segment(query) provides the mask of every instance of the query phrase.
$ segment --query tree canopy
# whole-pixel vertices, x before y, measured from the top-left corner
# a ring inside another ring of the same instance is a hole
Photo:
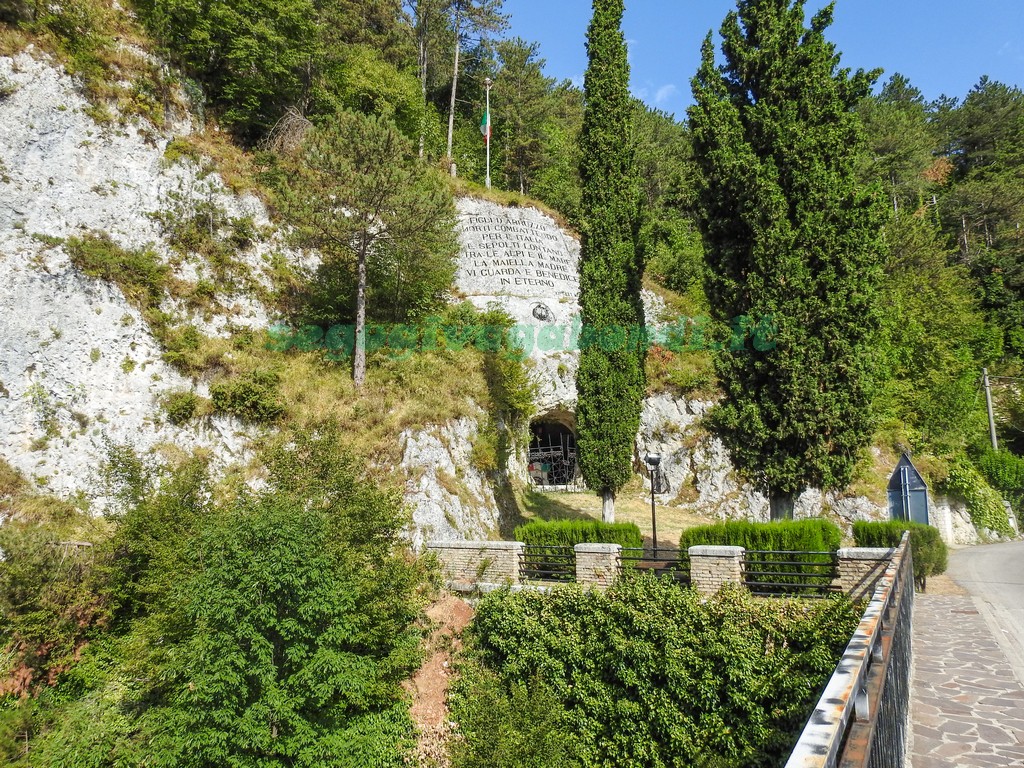
[[[692,83],[696,104],[689,110],[696,160],[700,170],[700,220],[708,263],[706,287],[713,317],[722,327],[738,322],[767,322],[775,329],[772,350],[722,348],[715,361],[725,396],[713,419],[739,467],[778,500],[809,487],[838,488],[845,486],[872,433],[873,345],[878,324],[877,289],[881,273],[880,219],[875,196],[863,189],[855,177],[863,135],[854,108],[868,93],[876,74],[839,69],[839,56],[824,34],[832,19],[832,5],[820,10],[805,27],[804,0],[741,0],[722,25],[724,65],[717,66],[710,34],[704,44],[702,64]]]
[[[382,314],[385,308],[415,316],[437,306],[452,281],[456,248],[453,201],[441,178],[414,155],[412,144],[386,119],[345,111],[308,134],[284,173],[277,176],[284,210],[303,244],[318,248],[324,259],[306,293],[315,319],[326,325],[347,319],[344,309],[354,303],[354,378],[360,386],[365,376],[365,333],[368,293]],[[334,293],[348,283],[351,290]]]
[[[580,468],[589,487],[603,496],[605,522],[614,522],[613,496],[631,478],[635,436],[638,430],[644,386],[643,349],[636,331],[644,324],[640,293],[642,265],[639,247],[639,188],[634,166],[635,150],[632,144],[633,105],[628,91],[629,77],[625,40],[621,31],[623,0],[596,0],[587,43],[589,64],[585,77],[586,102],[580,139],[582,191],[581,214],[580,301],[584,340],[576,382],[578,393],[577,415]]]

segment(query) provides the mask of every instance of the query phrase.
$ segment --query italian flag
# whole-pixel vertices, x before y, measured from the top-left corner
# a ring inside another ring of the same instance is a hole
[[[481,120],[480,126],[480,130],[485,139],[485,143],[489,143],[491,136],[491,117],[489,111],[485,111]]]

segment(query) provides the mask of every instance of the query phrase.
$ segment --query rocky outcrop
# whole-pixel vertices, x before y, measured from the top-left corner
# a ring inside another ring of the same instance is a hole
[[[690,401],[662,393],[645,400],[637,443],[637,464],[642,467],[644,457],[650,453],[658,453],[663,457],[655,494],[665,505],[683,505],[700,514],[725,520],[738,519],[767,522],[771,514],[768,498],[736,474],[727,450],[720,439],[710,434],[702,425],[702,419],[714,403],[703,401]],[[866,498],[808,489],[794,502],[794,518],[828,516],[848,530],[853,521],[885,519],[888,511]]]
[[[400,444],[403,453],[401,469],[407,478],[405,498],[412,511],[412,525],[410,535],[414,547],[419,551],[428,540],[485,539],[498,528],[499,512],[491,480],[473,466],[472,447],[477,436],[478,420],[463,418],[446,425],[418,431],[407,430],[401,435]]]
[[[132,125],[99,125],[92,118],[72,79],[46,60],[26,53],[0,60],[0,75],[10,92],[0,103],[0,324],[0,454],[40,487],[65,496],[81,493],[103,504],[103,485],[96,470],[110,443],[131,443],[144,454],[166,446],[207,449],[221,465],[245,460],[252,431],[229,418],[214,418],[187,430],[166,423],[158,402],[169,391],[191,387],[191,383],[162,361],[159,346],[141,314],[114,285],[84,276],[71,263],[58,240],[88,233],[105,233],[124,249],[149,248],[183,273],[203,271],[198,261],[190,265],[169,247],[153,214],[173,202],[184,206],[213,201],[230,217],[266,218],[256,198],[238,198],[228,193],[214,173],[201,180],[199,167],[192,163],[167,164],[162,151],[170,139]],[[217,297],[230,305],[233,324],[265,325],[267,311],[249,295]],[[261,259],[255,251],[248,256],[255,263]]]
[[[929,519],[932,525],[938,528],[943,539],[947,544],[958,545],[973,545],[981,542],[981,538],[977,530],[973,524],[966,506],[963,502],[942,496],[929,496]]]

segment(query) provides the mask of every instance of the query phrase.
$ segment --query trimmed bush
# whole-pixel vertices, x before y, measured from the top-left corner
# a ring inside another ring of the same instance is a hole
[[[807,568],[801,565],[780,565],[761,562],[781,559],[770,555],[749,554],[756,551],[814,553],[832,553],[840,547],[843,534],[835,524],[823,519],[808,519],[797,521],[782,521],[766,523],[735,521],[692,528],[684,531],[680,539],[681,561],[688,566],[689,558],[686,552],[691,546],[708,545],[741,546],[748,550],[747,563],[750,571],[772,571],[772,576],[750,575],[747,581],[769,581],[776,584],[791,584],[802,586],[822,587],[831,584],[835,574],[831,568],[826,572],[813,564],[832,564],[832,554],[796,554],[782,558],[794,562],[806,563],[813,567]]]
[[[860,547],[896,547],[900,543],[904,531],[910,531],[910,541],[913,560],[915,582],[920,590],[925,591],[927,576],[945,573],[948,562],[948,548],[941,538],[937,529],[928,525],[907,521],[870,522],[858,521],[853,524],[853,532],[856,544]]]
[[[683,532],[680,541],[680,549],[684,550],[697,545],[714,545],[741,546],[749,550],[821,552],[838,550],[842,541],[842,533],[836,525],[824,519],[809,519],[797,521],[783,521],[767,523],[755,523],[744,521],[736,521],[690,528]]]
[[[643,539],[638,527],[631,523],[607,523],[590,520],[557,520],[531,522],[517,527],[514,532],[515,538],[529,546],[571,548],[580,543],[598,543],[619,544],[625,548],[643,548]],[[534,578],[541,578],[545,580],[570,581],[575,577],[574,558],[547,550],[536,550],[527,554],[524,564],[527,573],[532,573]]]
[[[528,545],[543,546],[562,546],[571,547],[581,543],[600,543],[619,544],[625,548],[643,548],[643,538],[638,526],[632,523],[606,523],[595,521],[563,520],[535,521],[517,527],[514,532],[515,539]]]

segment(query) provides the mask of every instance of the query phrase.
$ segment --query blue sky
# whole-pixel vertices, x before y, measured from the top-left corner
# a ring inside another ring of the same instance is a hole
[[[880,83],[897,71],[903,74],[931,100],[943,94],[962,98],[983,74],[1012,85],[1024,86],[1024,0],[838,0],[834,23],[827,34],[842,54],[842,65],[853,69],[881,67],[885,70]],[[627,0],[623,29],[629,44],[633,92],[650,105],[683,118],[691,99],[689,81],[699,65],[699,45],[709,30],[717,31],[727,12],[735,7],[735,0]],[[557,79],[571,79],[581,84],[586,65],[585,33],[591,14],[591,0],[504,0],[504,10],[512,15],[509,34],[540,43],[542,57],[547,60],[546,74]],[[808,0],[808,13],[826,4],[818,0]]]

